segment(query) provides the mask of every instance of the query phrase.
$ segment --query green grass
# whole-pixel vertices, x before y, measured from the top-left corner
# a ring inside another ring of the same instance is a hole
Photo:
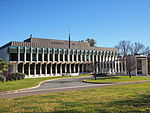
[[[19,89],[32,87],[38,85],[41,81],[53,79],[62,78],[68,78],[65,76],[60,76],[56,77],[48,77],[34,78],[27,78],[22,80],[10,81],[1,83],[3,82],[0,82],[0,92],[8,91],[12,90],[16,90]],[[80,75],[80,77],[82,76],[88,76],[91,74],[83,74],[85,75]],[[71,76],[74,77],[79,77],[79,76]]]
[[[32,96],[21,97],[10,99],[0,99],[0,113],[23,113],[27,112],[38,113],[150,113],[150,83],[139,83],[137,84],[121,85],[108,87],[89,89],[76,91],[64,92],[47,94]]]
[[[88,82],[102,83],[112,83],[125,82],[138,81],[146,80],[150,80],[150,77],[135,76],[132,76],[130,79],[129,76],[111,76],[109,77],[97,77],[97,80],[94,80],[94,76],[92,79],[85,80]]]

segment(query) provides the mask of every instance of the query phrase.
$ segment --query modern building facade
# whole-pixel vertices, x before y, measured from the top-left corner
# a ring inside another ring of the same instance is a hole
[[[54,76],[58,76],[66,73],[70,73],[73,75],[77,75],[82,73],[95,72],[106,73],[113,74],[122,72],[122,69],[118,60],[118,49],[114,48],[95,47],[91,47],[87,42],[74,41],[58,40],[50,39],[34,38],[30,38],[20,42],[12,41],[5,45],[0,48],[0,58],[4,59],[5,61],[9,63],[9,72],[17,72],[24,73],[29,77],[35,77]]]
[[[148,55],[135,55],[135,57],[137,61],[137,68],[134,73],[137,75],[146,75],[150,74],[150,56]]]

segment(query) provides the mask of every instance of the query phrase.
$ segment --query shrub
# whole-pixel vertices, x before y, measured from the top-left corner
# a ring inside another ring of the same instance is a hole
[[[20,73],[21,79],[25,79],[25,74],[24,73]]]
[[[4,82],[5,80],[6,82],[6,77],[2,75],[0,75],[0,81]]]
[[[12,78],[13,80],[17,80],[17,76],[16,73],[12,73]]]
[[[9,81],[7,80],[12,81],[13,79],[13,73],[9,72],[7,75],[6,80]]]
[[[21,73],[13,73],[12,77],[13,75],[12,79],[13,77],[13,80],[20,80],[25,78],[25,74]]]

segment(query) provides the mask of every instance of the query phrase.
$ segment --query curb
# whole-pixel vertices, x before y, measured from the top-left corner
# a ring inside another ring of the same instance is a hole
[[[38,84],[38,85],[32,87],[19,89],[15,90],[6,91],[2,92],[0,92],[0,96],[2,94],[12,93],[21,91],[26,90],[32,89],[40,87],[40,85],[44,83],[49,81],[53,81],[57,80],[70,78],[71,77],[67,77],[65,78],[60,78],[47,80],[42,81],[39,83]],[[81,75],[81,77],[82,77],[82,76]]]
[[[112,83],[106,83],[100,82],[102,83],[94,82],[87,82],[86,80],[82,80],[82,82],[86,83],[97,84],[120,84],[133,83],[139,83],[146,82],[150,82],[150,80],[146,80],[138,81],[124,82],[120,82]]]
[[[67,79],[65,78],[59,78],[57,79],[45,80],[40,82],[39,84],[38,82],[38,85],[32,87],[19,89],[18,90],[14,90],[8,91],[0,92],[0,94],[4,94],[8,93],[19,92],[20,91],[32,89],[40,87],[40,85],[46,82],[51,81],[62,79]]]

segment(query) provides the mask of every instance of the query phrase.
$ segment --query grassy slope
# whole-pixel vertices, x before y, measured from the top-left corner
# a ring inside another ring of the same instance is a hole
[[[4,82],[5,83],[0,82],[0,92],[6,91],[15,90],[19,89],[32,87],[38,85],[41,81],[53,79],[62,78],[67,78],[63,76],[58,76],[60,77],[48,77],[34,78],[29,78],[21,80],[14,81]],[[86,74],[84,75],[79,75],[82,76],[87,76],[91,74]],[[77,76],[72,76],[75,77],[79,77]]]
[[[95,78],[91,79],[85,81],[90,82],[105,83],[110,83],[123,82],[139,81],[146,80],[150,80],[150,77],[135,76],[132,76],[130,79],[128,76],[114,76],[110,77],[97,77],[97,80],[95,80],[93,79]]]
[[[150,111],[150,87],[149,89],[150,83],[141,83],[139,84],[121,85],[101,88],[89,89],[76,91],[64,92],[58,93],[46,94],[35,96],[20,97],[12,99],[0,99],[0,113],[8,112],[9,113],[20,112],[18,113],[25,112],[29,112],[40,113],[44,112],[49,113],[132,113],[130,112],[137,113],[149,113]]]

